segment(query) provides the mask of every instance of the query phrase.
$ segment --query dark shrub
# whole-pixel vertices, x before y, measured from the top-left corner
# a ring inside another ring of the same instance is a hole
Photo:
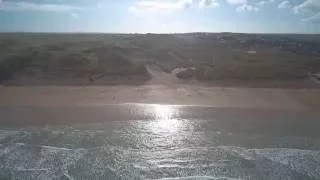
[[[182,71],[181,71],[177,73],[176,72],[176,77],[180,79],[189,79],[194,77],[195,75],[195,70],[190,68],[187,69]]]

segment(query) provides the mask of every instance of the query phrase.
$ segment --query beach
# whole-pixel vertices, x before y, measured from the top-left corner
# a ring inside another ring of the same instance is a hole
[[[317,36],[278,35],[217,33],[205,34],[200,33],[163,35],[149,34],[140,35],[132,34],[122,35],[102,34],[23,34],[2,34],[2,38],[25,45],[19,49],[14,42],[8,49],[0,65],[0,168],[0,179],[30,180],[117,179],[208,180],[263,180],[276,179],[299,180],[315,180],[320,178],[320,88],[314,73],[319,72],[319,59],[312,43]],[[310,48],[299,51],[295,45],[301,41]]]

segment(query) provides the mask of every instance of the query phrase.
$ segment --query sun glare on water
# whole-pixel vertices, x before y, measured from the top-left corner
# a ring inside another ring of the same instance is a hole
[[[176,133],[179,129],[181,125],[181,121],[177,120],[175,116],[178,112],[178,111],[174,106],[168,105],[161,105],[155,104],[157,105],[152,105],[152,110],[154,114],[155,120],[150,124],[151,126],[152,131],[153,131],[156,133]]]
[[[175,112],[174,111],[173,107],[169,105],[161,105],[155,104],[157,105],[152,105],[152,109],[154,114],[157,119],[171,119]]]

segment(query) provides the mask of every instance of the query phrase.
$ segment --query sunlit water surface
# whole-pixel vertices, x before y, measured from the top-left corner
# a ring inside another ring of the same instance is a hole
[[[261,180],[265,179],[310,180],[320,179],[320,152],[315,148],[307,151],[305,143],[314,143],[320,140],[313,138],[290,136],[275,136],[256,133],[236,132],[226,128],[210,117],[206,119],[179,118],[183,112],[179,106],[157,105],[127,104],[128,111],[139,111],[153,118],[143,119],[134,119],[64,126],[29,127],[0,131],[0,179],[82,179],[192,179],[254,179]],[[300,144],[303,148],[299,149]]]

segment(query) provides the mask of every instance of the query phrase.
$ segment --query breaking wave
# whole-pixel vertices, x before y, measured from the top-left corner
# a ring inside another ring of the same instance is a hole
[[[184,179],[182,180],[193,179],[232,180],[241,179],[316,179],[320,177],[320,152],[316,151],[292,149],[248,149],[237,147],[229,147],[225,146],[221,147],[183,149],[173,152],[164,151],[160,152],[146,151],[140,152],[134,149],[126,150],[120,147],[112,146],[104,146],[93,148],[83,148],[73,149],[45,146],[38,146],[19,143],[3,145],[0,148],[0,168],[2,172],[2,176],[10,177],[10,179],[43,179],[47,180],[56,179],[166,179]],[[193,175],[198,173],[198,177]]]
[[[134,125],[131,121],[125,124],[109,124],[105,127],[99,129],[100,124],[96,126],[88,125],[82,126],[88,129],[71,127],[43,128],[28,128],[21,130],[0,130],[0,179],[30,180],[37,179],[41,180],[100,179],[135,179],[188,180],[192,179],[207,180],[240,180],[251,179],[262,180],[266,179],[313,180],[320,178],[320,151],[314,150],[305,150],[290,148],[252,148],[227,145],[222,145],[211,143],[217,139],[223,139],[224,132],[208,132],[197,130],[190,134],[190,128],[182,127],[182,122],[170,124],[172,129],[168,130],[157,124],[155,129],[154,123]],[[224,136],[234,136],[230,132]]]

